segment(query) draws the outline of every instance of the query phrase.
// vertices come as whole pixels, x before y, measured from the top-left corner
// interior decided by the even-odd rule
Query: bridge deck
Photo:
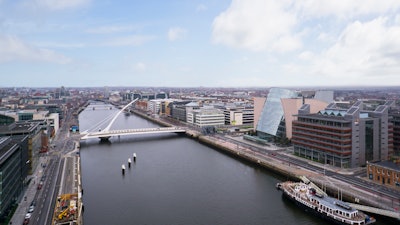
[[[85,134],[81,137],[81,140],[84,140],[92,138],[105,138],[115,136],[130,135],[147,134],[168,133],[182,133],[186,132],[186,130],[182,128],[178,127],[161,127],[159,128],[147,128],[133,129],[113,130],[105,131],[93,132]]]

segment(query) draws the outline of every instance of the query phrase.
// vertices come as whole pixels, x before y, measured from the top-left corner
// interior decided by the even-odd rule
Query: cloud
[[[252,1],[240,0],[234,0],[227,10],[223,12],[214,19],[212,26],[212,39],[214,43],[226,45],[231,47],[248,49],[254,51],[276,51],[281,52],[294,50],[300,48],[302,45],[301,41],[294,31],[296,20],[295,14],[285,10],[289,6],[286,1],[276,1],[256,0]]]
[[[372,20],[365,22],[356,21],[347,25],[340,34],[339,37],[335,43],[321,52],[312,53],[307,51],[300,54],[299,58],[307,62],[309,64],[300,69],[295,67],[294,71],[300,73],[335,78],[341,81],[344,79],[381,79],[387,76],[399,76],[400,66],[400,29],[400,24],[394,24],[386,17],[379,17]]]
[[[117,26],[103,26],[92,28],[87,29],[86,31],[87,33],[96,34],[104,34],[117,33],[122,32],[131,31],[137,28],[134,28],[136,27],[129,25],[121,26],[115,25]]]
[[[61,54],[59,54],[51,50],[43,48],[38,48],[34,46],[27,44],[17,37],[0,35],[0,62],[19,61],[35,61],[50,62],[60,64],[66,64],[71,62],[71,59]]]
[[[141,62],[139,62],[135,64],[133,68],[134,70],[138,72],[142,72],[146,71],[147,67],[145,63]]]
[[[35,9],[40,8],[45,9],[51,11],[57,11],[77,8],[88,5],[91,1],[92,0],[32,0],[26,0],[24,5]]]
[[[202,11],[206,11],[207,9],[207,7],[203,4],[199,4],[198,6],[197,4],[196,11],[198,12]]]
[[[178,27],[173,27],[168,30],[168,38],[170,41],[174,41],[178,40],[183,39],[186,37],[187,31],[185,29]]]
[[[35,46],[47,48],[83,48],[87,46],[86,44],[82,43],[66,43],[48,42],[37,42],[36,41]]]
[[[387,0],[383,1],[373,0],[362,0],[342,1],[320,0],[306,0],[302,1],[293,1],[293,6],[298,14],[307,17],[322,17],[333,16],[337,18],[353,18],[357,16],[371,14],[379,14],[391,11],[391,12],[395,12],[400,6],[400,1],[396,0]]]
[[[280,1],[270,0],[232,0],[231,5],[214,19],[212,26],[212,41],[217,44],[222,44],[230,47],[244,49],[252,51],[287,52],[299,49],[303,47],[303,40],[304,30],[318,28],[323,29],[329,22],[340,28],[348,20],[353,21],[359,17],[370,18],[374,16],[378,16],[384,13],[396,13],[400,8],[400,1],[396,0],[388,0],[384,1],[370,0],[336,1],[328,0],[284,0]],[[319,35],[318,40],[328,42],[334,41],[330,33],[323,33]]]
[[[147,35],[131,35],[129,36],[117,37],[109,41],[103,43],[102,45],[107,46],[139,46],[144,44],[155,39],[156,38],[155,36]]]

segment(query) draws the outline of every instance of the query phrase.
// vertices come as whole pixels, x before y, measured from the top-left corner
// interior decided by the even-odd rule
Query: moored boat
[[[289,181],[276,184],[277,189],[282,190],[283,196],[292,201],[297,205],[302,208],[306,211],[318,216],[335,224],[346,225],[365,225],[374,223],[376,220],[372,217],[370,217],[364,213],[358,210],[353,208],[344,202],[326,195],[318,193],[314,188],[307,184],[298,182],[292,182]]]

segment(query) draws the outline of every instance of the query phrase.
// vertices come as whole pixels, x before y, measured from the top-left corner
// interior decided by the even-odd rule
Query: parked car
[[[28,210],[29,213],[32,213],[34,211],[35,207],[36,206],[31,205]]]
[[[25,218],[23,222],[23,225],[25,225],[29,224],[30,219],[29,218]]]
[[[43,184],[43,182],[41,180],[37,187],[38,191],[39,190],[42,188]]]
[[[23,224],[28,224],[30,220],[31,216],[30,212],[29,214],[28,212],[25,216]]]

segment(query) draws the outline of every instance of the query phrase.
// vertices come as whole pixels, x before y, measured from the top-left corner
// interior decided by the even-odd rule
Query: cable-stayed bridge
[[[185,129],[177,127],[162,127],[160,128],[148,128],[132,129],[114,130],[104,131],[94,132],[88,133],[81,137],[81,140],[84,140],[92,138],[108,139],[113,136],[133,135],[144,134],[149,134],[170,133],[185,133],[186,131]]]
[[[125,106],[112,118],[110,122],[104,129],[94,132],[90,132],[87,130],[83,132],[81,132],[81,140],[84,140],[92,138],[99,138],[103,140],[107,140],[111,137],[116,136],[130,135],[147,134],[171,133],[184,133],[187,131],[183,128],[179,127],[171,127],[149,128],[130,129],[114,130],[110,130],[110,129],[112,125],[120,114],[127,108],[139,99],[136,99],[131,102]],[[109,117],[104,119],[106,120],[99,122],[102,123],[110,119]]]

